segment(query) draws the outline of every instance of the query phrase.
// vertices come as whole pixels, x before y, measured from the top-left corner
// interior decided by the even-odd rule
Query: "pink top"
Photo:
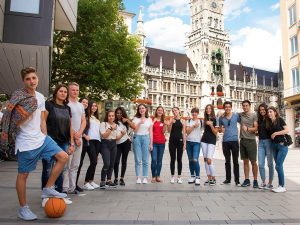
[[[158,144],[165,144],[166,140],[163,130],[164,127],[164,123],[160,121],[155,121],[153,125],[153,143]]]

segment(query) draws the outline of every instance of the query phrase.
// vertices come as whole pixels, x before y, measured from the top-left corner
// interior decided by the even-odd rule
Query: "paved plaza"
[[[288,192],[279,194],[257,189],[237,187],[233,184],[229,185],[219,185],[224,179],[224,161],[221,149],[216,150],[216,158],[214,162],[216,167],[218,184],[213,187],[202,185],[206,179],[202,156],[201,160],[201,187],[196,187],[186,182],[189,176],[186,152],[183,159],[183,170],[184,184],[170,184],[169,156],[168,149],[165,150],[162,177],[165,183],[146,184],[135,184],[133,152],[129,152],[128,167],[126,175],[126,186],[111,190],[102,190],[86,191],[86,196],[71,196],[73,204],[67,206],[66,214],[61,219],[50,219],[46,217],[41,206],[40,187],[41,164],[39,164],[38,169],[31,174],[28,181],[28,202],[33,211],[37,214],[39,219],[33,222],[25,222],[17,219],[16,214],[18,203],[15,188],[15,180],[17,172],[17,162],[0,162],[0,225],[31,224],[244,224],[300,224],[300,150],[290,149],[285,163],[286,185]],[[81,186],[88,164],[88,157],[86,157],[80,181]],[[96,174],[96,181],[100,183],[100,171],[102,164],[100,158]],[[243,167],[240,161],[240,173],[243,174]],[[278,185],[276,171],[274,184]],[[243,182],[243,175],[239,181]]]

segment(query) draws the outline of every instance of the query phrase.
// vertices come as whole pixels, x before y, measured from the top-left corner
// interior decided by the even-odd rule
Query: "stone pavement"
[[[300,151],[293,149],[289,151],[285,164],[286,184],[288,192],[279,194],[257,189],[237,187],[233,184],[229,185],[219,185],[224,179],[224,159],[220,149],[216,150],[214,163],[216,167],[218,184],[213,187],[202,185],[206,179],[202,156],[201,160],[201,187],[196,187],[186,182],[189,176],[186,152],[183,158],[183,170],[184,184],[169,184],[169,154],[167,148],[165,151],[162,172],[164,183],[148,184],[135,184],[133,155],[130,151],[126,176],[126,186],[111,190],[102,190],[86,191],[86,196],[72,196],[73,204],[69,205],[64,216],[59,219],[50,219],[46,217],[41,207],[40,186],[41,164],[39,164],[38,169],[31,174],[28,181],[28,202],[32,210],[37,214],[39,219],[33,222],[25,222],[17,219],[16,214],[18,203],[15,188],[15,181],[17,169],[16,162],[0,162],[0,225],[31,224],[244,224],[300,224]],[[87,155],[80,180],[82,185],[88,163]],[[100,169],[102,165],[100,158],[95,177],[98,183],[100,179]],[[278,185],[276,171],[274,184]],[[243,174],[242,162],[240,164],[240,173]],[[240,181],[244,181],[242,175]]]

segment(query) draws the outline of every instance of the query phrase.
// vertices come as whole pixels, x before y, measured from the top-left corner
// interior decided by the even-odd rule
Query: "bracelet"
[[[76,145],[73,143],[71,143],[70,146],[74,147]]]

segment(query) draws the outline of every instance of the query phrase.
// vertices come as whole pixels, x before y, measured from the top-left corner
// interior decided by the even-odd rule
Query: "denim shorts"
[[[21,173],[28,173],[36,169],[36,166],[39,159],[44,159],[48,161],[55,155],[61,151],[63,151],[51,137],[47,136],[46,137],[42,146],[38,148],[33,150],[20,152],[19,150],[17,151],[18,161],[18,172]]]

